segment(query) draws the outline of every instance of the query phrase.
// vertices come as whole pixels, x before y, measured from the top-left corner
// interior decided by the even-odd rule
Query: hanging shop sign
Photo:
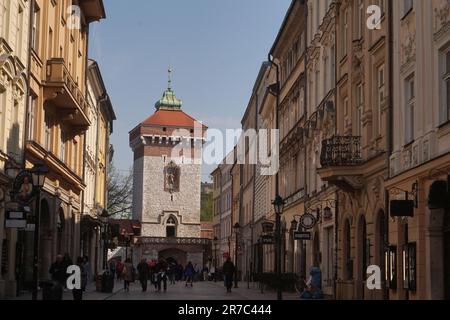
[[[23,229],[25,228],[27,224],[26,215],[24,212],[18,211],[7,211],[6,214],[5,224],[5,228],[14,228]]]
[[[265,235],[261,237],[261,243],[266,245],[270,245],[275,243],[275,240],[273,235]]]
[[[300,224],[304,229],[308,230],[314,228],[314,227],[316,224],[316,218],[311,214],[309,213],[307,213],[303,215],[302,216],[300,219]]]
[[[312,234],[309,232],[294,232],[294,240],[304,240],[309,241],[307,240],[312,240]]]
[[[391,217],[413,217],[414,215],[415,202],[412,200],[392,200],[390,203],[390,213]]]

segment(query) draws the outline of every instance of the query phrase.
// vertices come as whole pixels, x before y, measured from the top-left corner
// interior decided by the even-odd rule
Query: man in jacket
[[[142,291],[145,292],[147,291],[147,286],[148,280],[150,273],[150,268],[145,258],[141,260],[142,261],[138,264],[137,268],[139,276],[139,279],[142,287]]]
[[[229,257],[224,264],[223,267],[223,271],[225,278],[225,284],[227,289],[227,293],[231,293],[231,291],[233,280],[233,276],[235,272],[235,267],[233,263]]]

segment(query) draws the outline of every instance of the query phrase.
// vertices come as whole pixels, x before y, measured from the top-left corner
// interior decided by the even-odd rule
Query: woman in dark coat
[[[142,261],[138,264],[137,268],[139,276],[139,279],[142,287],[142,291],[145,292],[147,291],[148,277],[149,279],[150,272],[150,268],[145,258],[141,260]]]
[[[224,264],[223,267],[223,271],[225,278],[225,284],[227,289],[227,293],[231,293],[231,291],[233,280],[233,276],[235,272],[235,267],[233,263],[229,257]]]

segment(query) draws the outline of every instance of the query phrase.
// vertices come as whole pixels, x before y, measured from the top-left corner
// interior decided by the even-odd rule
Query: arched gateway
[[[142,226],[141,235],[135,242],[134,254],[136,259],[145,258],[149,259],[172,258],[183,265],[189,261],[203,266],[210,255],[210,241],[206,239],[201,239],[200,209],[201,195],[201,166],[199,160],[207,128],[181,110],[182,102],[176,98],[169,79],[169,85],[163,96],[156,104],[156,112],[130,132],[130,145],[134,154],[134,176],[133,219],[140,221]]]

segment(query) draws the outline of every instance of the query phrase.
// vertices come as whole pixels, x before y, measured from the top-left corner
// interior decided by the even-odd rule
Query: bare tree
[[[108,191],[108,204],[107,208],[109,215],[121,219],[127,219],[131,218],[132,201],[133,181],[133,177],[132,170],[127,171],[122,174],[112,163],[108,175],[107,185]]]

